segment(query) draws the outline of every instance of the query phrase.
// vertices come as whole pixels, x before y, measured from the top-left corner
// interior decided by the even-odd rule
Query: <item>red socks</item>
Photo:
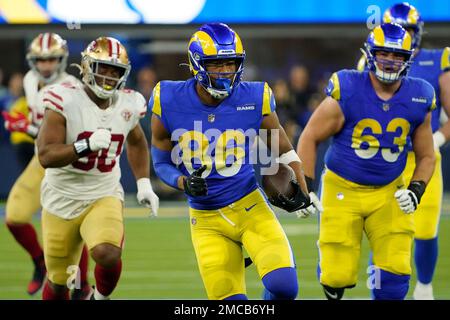
[[[84,244],[82,253],[79,264],[80,272],[80,281],[82,286],[88,283],[88,271],[89,255],[88,250],[86,244],[85,246]]]
[[[46,280],[42,294],[42,299],[45,300],[69,300],[69,292],[67,288],[66,287],[64,293],[58,295],[52,290],[48,282]]]
[[[18,225],[6,223],[8,228],[16,240],[31,256],[34,259],[38,258],[43,255],[42,249],[38,241],[37,233],[32,225],[28,223],[26,224]]]
[[[104,296],[109,296],[115,288],[119,280],[122,268],[122,262],[120,259],[117,264],[111,268],[105,268],[96,263],[95,271],[94,271],[96,282],[96,290]]]

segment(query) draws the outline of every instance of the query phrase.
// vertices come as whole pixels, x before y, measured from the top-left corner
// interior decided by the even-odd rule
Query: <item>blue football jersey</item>
[[[436,107],[432,113],[432,128],[433,132],[437,131],[440,126],[439,121],[441,110],[439,79],[440,75],[444,72],[450,70],[450,63],[449,58],[450,48],[447,48],[441,49],[420,49],[417,55],[413,59],[412,64],[408,73],[408,76],[424,79],[432,85],[435,91],[436,97]]]
[[[242,82],[233,90],[232,94],[215,107],[204,105],[199,98],[195,88],[196,84],[195,78],[184,81],[162,81],[158,83],[149,102],[149,106],[154,114],[159,118],[170,135],[174,147],[172,151],[172,159],[183,174],[187,176],[203,165],[207,165],[207,170],[201,175],[206,179],[208,187],[208,195],[199,197],[188,197],[189,204],[193,209],[208,210],[217,209],[233,203],[258,187],[250,155],[251,148],[259,131],[263,117],[269,114],[275,110],[275,100],[268,84],[263,82]]]
[[[436,107],[432,112],[432,117],[431,121],[433,133],[438,130],[440,126],[439,119],[440,121],[441,106],[440,95],[439,78],[442,73],[450,70],[450,48],[447,47],[442,49],[420,49],[417,55],[413,57],[412,63],[408,72],[408,77],[414,77],[423,79],[430,83],[433,87],[435,91],[436,101]],[[356,68],[360,71],[367,69],[366,60],[363,54],[358,63]]]
[[[402,78],[402,83],[399,89],[390,99],[385,101],[378,97],[371,83],[368,71],[359,72],[354,70],[342,70],[333,74],[326,89],[327,95],[337,100],[346,120],[342,129],[333,137],[333,141],[326,154],[325,161],[327,167],[347,180],[364,185],[385,185],[391,182],[401,174],[406,164],[406,145],[410,144],[412,133],[424,120],[428,112],[436,107],[433,87],[427,82],[421,79],[409,77]]]

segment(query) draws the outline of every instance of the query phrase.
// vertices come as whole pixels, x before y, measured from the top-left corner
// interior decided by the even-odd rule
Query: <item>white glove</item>
[[[151,209],[151,213],[150,216],[156,217],[159,207],[159,198],[154,192],[151,185],[149,178],[140,178],[137,182],[137,199],[140,204],[146,207]]]
[[[101,149],[107,149],[109,146],[111,142],[111,134],[109,130],[103,129],[98,129],[90,136],[88,140],[90,149],[92,151],[97,151]]]
[[[443,133],[439,131],[436,131],[433,135],[434,148],[437,149],[438,149],[443,145],[445,144],[446,140],[446,139]]]
[[[415,193],[408,189],[401,189],[397,191],[396,191],[394,195],[402,211],[408,214],[412,213],[417,209],[418,201],[417,197],[416,197]]]
[[[323,211],[323,208],[321,203],[319,199],[315,193],[310,191],[309,195],[311,203],[307,208],[301,209],[295,212],[296,213],[298,218],[306,218],[311,215],[314,214],[318,214]]]

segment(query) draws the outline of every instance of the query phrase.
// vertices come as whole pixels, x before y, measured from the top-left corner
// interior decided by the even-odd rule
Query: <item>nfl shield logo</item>
[[[208,122],[212,123],[213,122],[215,121],[215,115],[213,114],[209,114],[208,117]]]
[[[123,110],[121,114],[125,121],[128,122],[130,119],[132,115],[132,113],[128,110]]]
[[[196,218],[192,218],[191,221],[192,225],[195,225],[197,222]]]
[[[389,104],[385,103],[383,105],[383,111],[386,111],[384,112],[389,111],[390,107]]]

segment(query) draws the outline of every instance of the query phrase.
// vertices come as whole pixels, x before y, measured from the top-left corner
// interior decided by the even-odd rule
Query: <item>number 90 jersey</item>
[[[66,123],[66,144],[71,144],[81,139],[88,138],[98,129],[103,128],[111,131],[111,143],[108,149],[103,149],[81,158],[70,165],[59,168],[47,168],[44,182],[50,189],[67,198],[78,200],[88,200],[97,199],[109,195],[113,195],[123,199],[123,193],[120,183],[121,172],[119,162],[128,133],[135,128],[139,121],[146,114],[146,103],[144,97],[139,93],[132,90],[118,90],[112,99],[112,104],[106,109],[102,110],[89,98],[81,83],[75,85],[63,84],[46,87],[43,96],[42,102],[45,108],[52,110],[64,116]]]
[[[390,99],[385,101],[378,97],[371,83],[368,71],[360,72],[353,70],[342,70],[333,74],[326,90],[327,95],[337,100],[344,115],[345,121],[342,129],[334,135],[332,144],[327,152],[325,160],[326,166],[331,170],[347,180],[364,185],[385,185],[391,182],[401,174],[404,169],[406,162],[407,151],[405,147],[411,143],[411,136],[416,128],[423,122],[428,112],[436,107],[433,87],[422,79],[407,77],[402,78],[400,88]]]
[[[201,176],[206,179],[208,187],[208,195],[199,197],[188,197],[189,204],[192,208],[202,210],[212,210],[224,207],[238,200],[258,187],[254,173],[252,157],[249,152],[259,131],[264,115],[268,115],[275,110],[275,102],[272,92],[267,83],[261,82],[241,82],[233,91],[231,95],[215,107],[206,106],[200,100],[196,91],[196,79],[190,79],[186,81],[162,81],[158,83],[149,102],[149,107],[160,120],[171,137],[174,146],[172,150],[172,161],[184,175],[188,176],[196,169],[203,165],[208,166]]]

